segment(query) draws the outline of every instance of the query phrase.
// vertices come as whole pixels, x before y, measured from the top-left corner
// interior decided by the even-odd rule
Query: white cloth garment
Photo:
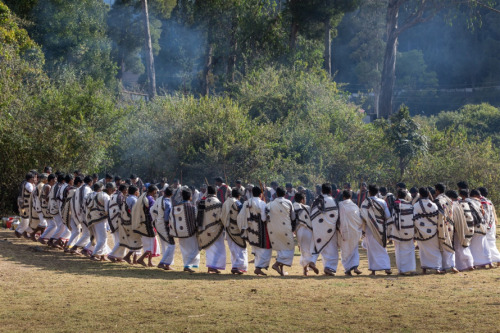
[[[20,221],[20,223],[16,229],[17,232],[21,234],[25,232],[30,232],[31,230],[31,228],[29,228],[29,218],[21,218]]]
[[[71,228],[71,233],[70,237],[68,241],[68,246],[70,247],[74,246],[77,242],[79,238],[81,230],[80,231],[80,226],[76,224],[73,217],[72,216],[70,220]]]
[[[231,268],[233,269],[237,269],[244,272],[247,272],[248,268],[248,253],[246,248],[242,248],[238,245],[227,235],[226,236],[226,237],[231,257]]]
[[[318,254],[312,254],[311,249],[312,248],[311,244],[313,240],[313,235],[312,230],[304,226],[300,226],[296,232],[298,244],[300,248],[301,255],[300,260],[300,265],[303,267],[307,266],[310,262],[315,263],[318,257]]]
[[[294,254],[295,250],[293,249],[291,250],[278,250],[277,252],[276,261],[282,264],[287,266],[291,266],[293,262]]]
[[[272,249],[268,249],[256,247],[254,247],[255,263],[255,268],[262,268],[266,269],[269,267],[272,255]]]
[[[399,272],[404,273],[416,271],[416,266],[415,247],[413,241],[402,241],[394,240],[395,252],[396,264]]]
[[[445,250],[442,250],[442,268],[445,270],[453,268],[455,268],[455,253],[451,253]]]
[[[441,270],[443,262],[442,258],[442,254],[440,248],[439,241],[437,237],[433,237],[429,239],[424,241],[417,241],[419,247],[419,251],[421,267],[423,269],[430,269]]]
[[[91,245],[91,235],[90,231],[86,225],[82,223],[81,225],[82,229],[82,232],[80,237],[75,245],[75,246],[88,249],[87,248]]]
[[[41,239],[45,240],[49,240],[54,234],[57,228],[56,222],[52,219],[46,219],[47,223],[47,226],[45,230],[40,237]]]
[[[390,259],[386,249],[377,241],[373,235],[371,228],[367,227],[365,231],[365,238],[363,241],[363,247],[366,249],[367,253],[369,270],[374,271],[384,270],[388,270],[391,268]]]
[[[44,217],[42,212],[39,212],[38,214],[39,218],[39,222],[40,221],[38,226],[42,228],[46,228],[47,226],[47,222],[45,218]]]
[[[60,214],[58,214],[54,216],[55,223],[56,221],[57,228],[52,238],[56,239],[60,239],[64,241],[68,240],[71,234],[71,233],[64,223]]]
[[[122,259],[126,254],[126,248],[121,246],[120,245],[120,240],[119,233],[117,232],[113,232],[115,233],[112,233],[114,245],[111,251],[108,255],[109,258]]]
[[[486,235],[486,239],[487,245],[490,251],[491,259],[492,262],[500,263],[500,253],[496,245],[496,223],[493,223],[491,227],[488,231]]]
[[[221,270],[225,270],[226,260],[226,252],[224,238],[224,234],[222,234],[217,240],[206,249],[206,267]]]
[[[142,236],[143,249],[144,253],[148,252],[151,253],[152,257],[156,257],[160,256],[160,246],[156,236],[154,237],[150,237]]]
[[[161,246],[161,250],[163,254],[163,255],[161,259],[160,264],[169,265],[173,265],[174,263],[174,257],[176,244],[171,244],[167,242],[160,238],[159,241]]]
[[[93,251],[93,255],[107,255],[110,251],[110,249],[107,243],[107,236],[106,225],[105,221],[104,221],[93,224],[91,227],[93,230],[94,234],[96,238],[96,243],[95,247]]]
[[[321,254],[323,261],[323,265],[325,269],[329,269],[335,272],[337,271],[338,262],[339,260],[338,245],[338,241],[337,232],[332,239],[327,243],[321,252]]]
[[[185,238],[178,238],[179,245],[183,259],[184,268],[198,268],[200,260],[200,254],[198,248],[198,241],[196,235]]]
[[[455,258],[455,262],[456,268],[460,271],[464,271],[473,268],[474,264],[473,258],[469,247],[463,247],[458,238],[459,237],[454,237]]]
[[[473,258],[474,262],[474,266],[482,266],[491,264],[492,262],[491,254],[487,243],[486,236],[481,234],[475,233],[471,239],[470,248]]]
[[[344,268],[345,272],[349,272],[359,266],[359,243],[362,233],[362,220],[360,216],[359,208],[350,198],[339,203],[340,238],[339,242],[341,253],[342,264]]]

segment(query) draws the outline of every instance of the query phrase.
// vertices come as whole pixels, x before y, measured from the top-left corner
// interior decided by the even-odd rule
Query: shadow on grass
[[[23,239],[17,239],[11,230],[1,230],[0,235],[0,256],[6,260],[40,269],[64,273],[83,275],[92,275],[104,277],[151,279],[178,280],[202,280],[213,281],[242,280],[291,279],[296,280],[311,279],[328,280],[389,279],[412,278],[409,276],[387,275],[383,272],[379,272],[374,276],[367,275],[370,271],[365,270],[361,276],[345,276],[339,259],[337,276],[316,275],[311,272],[310,276],[292,275],[283,277],[272,275],[266,277],[253,275],[253,265],[250,263],[249,273],[242,275],[222,274],[218,275],[205,273],[205,267],[200,267],[195,274],[179,271],[166,271],[156,268],[147,268],[137,265],[132,266],[125,263],[94,262],[85,257],[67,254],[59,250],[49,248],[44,245]],[[360,261],[367,261],[366,251],[360,247]],[[395,267],[393,251],[389,251],[393,267]]]

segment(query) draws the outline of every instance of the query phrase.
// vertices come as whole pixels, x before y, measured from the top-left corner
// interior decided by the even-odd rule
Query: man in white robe
[[[493,268],[491,254],[486,238],[487,228],[485,217],[485,212],[481,204],[481,196],[478,190],[473,189],[470,193],[470,197],[467,200],[470,206],[472,214],[474,218],[474,234],[471,240],[470,248],[474,261],[474,266],[486,268],[487,267]]]
[[[143,247],[143,255],[136,261],[145,267],[153,267],[152,258],[160,255],[159,250],[159,245],[156,236],[153,219],[150,213],[150,209],[155,203],[154,197],[156,196],[158,190],[156,185],[147,184],[146,190],[138,199],[132,210],[132,226],[133,232],[140,235]],[[147,263],[143,260],[148,259]]]
[[[386,247],[387,243],[387,221],[392,217],[385,201],[376,197],[379,190],[376,185],[368,185],[368,194],[363,202],[361,206],[360,212],[363,222],[363,226],[365,233],[365,237],[363,244],[367,252],[369,270],[372,271],[371,275],[375,275],[375,271],[384,270],[387,275],[392,274],[390,259],[388,255]]]
[[[77,188],[82,182],[78,176],[76,180],[79,182],[77,186],[75,186],[75,180],[72,174],[67,174],[67,182],[68,186],[65,187],[63,195],[63,200],[61,210],[62,214],[61,214],[63,222],[67,228],[70,233],[70,237],[64,246],[64,252],[67,253],[71,250],[70,249],[76,242],[80,232],[75,223],[74,222],[72,211],[72,204],[73,198],[77,190]]]
[[[313,242],[311,246],[313,254],[317,255],[321,254],[323,259],[324,273],[330,276],[335,276],[337,268],[339,256],[338,251],[338,239],[336,230],[339,216],[338,207],[336,202],[332,196],[332,187],[330,183],[324,183],[321,187],[321,194],[315,199],[311,208],[311,221],[313,237]]]
[[[277,251],[276,261],[273,265],[272,268],[282,276],[288,274],[283,270],[283,266],[291,267],[293,262],[295,246],[293,232],[292,221],[295,221],[295,213],[292,202],[285,198],[286,191],[281,187],[276,188],[276,196],[278,197],[267,205],[268,217],[268,222],[267,227],[272,250]]]
[[[53,173],[48,176],[48,182],[42,187],[40,199],[41,201],[41,208],[43,216],[47,223],[47,226],[44,232],[40,236],[38,241],[42,244],[46,244],[52,237],[57,227],[52,215],[49,209],[49,197],[51,190],[51,188],[55,185],[56,181],[56,177]]]
[[[224,226],[221,220],[222,204],[217,195],[215,187],[211,185],[207,187],[207,197],[198,203],[197,216],[197,237],[200,250],[205,250],[206,258],[206,265],[209,274],[214,273],[219,275],[221,270],[225,270],[226,260],[226,255],[224,239]]]
[[[75,192],[74,199],[74,215],[75,223],[82,228],[81,234],[74,246],[71,248],[70,253],[75,254],[82,254],[90,256],[90,251],[94,250],[91,240],[91,233],[88,227],[86,216],[86,210],[85,206],[87,197],[92,193],[92,179],[90,176],[86,176],[83,181],[83,185]],[[78,248],[82,249],[80,253],[77,252]]]
[[[445,194],[446,188],[444,184],[438,182],[435,187],[436,196],[434,202],[437,206],[439,211],[438,234],[438,237],[440,241],[443,263],[442,268],[445,271],[449,269],[454,273],[459,273],[455,266],[455,251],[453,242],[454,228],[452,201]]]
[[[460,201],[457,191],[447,191],[446,194],[452,201],[452,205],[454,226],[454,237],[453,237],[455,252],[455,263],[456,267],[459,271],[472,270],[474,269],[473,258],[469,248],[471,239],[474,233],[473,219],[469,205],[466,201]]]
[[[21,217],[19,226],[15,229],[15,235],[19,238],[23,236],[28,239],[28,232],[32,232],[29,226],[29,218],[30,214],[29,209],[29,200],[34,189],[35,177],[31,172],[26,174],[25,179],[21,184],[18,200],[18,205],[20,216]]]
[[[34,188],[34,192],[33,190],[30,203],[31,208],[30,227],[33,231],[31,234],[31,240],[37,242],[37,233],[43,234],[44,231],[47,226],[47,223],[43,215],[41,207],[41,197],[42,189],[47,182],[48,174],[42,174],[38,176],[39,182]]]
[[[109,193],[113,193],[115,189],[113,183],[108,183],[104,192],[102,183],[97,183],[93,185],[94,192],[87,197],[87,221],[89,229],[92,231],[95,238],[96,243],[90,259],[96,261],[106,261],[109,253],[110,249],[107,243],[107,234],[106,225],[108,217],[109,198]]]
[[[437,205],[429,199],[429,190],[423,187],[419,189],[420,200],[414,205],[414,215],[413,217],[415,225],[415,238],[418,242],[421,267],[424,274],[426,274],[428,269],[436,270],[439,274],[445,273],[442,268],[443,262],[441,248],[438,236],[438,231],[439,211]]]
[[[121,216],[122,208],[128,192],[128,187],[124,184],[120,184],[117,191],[110,196],[108,211],[108,224],[113,237],[114,245],[111,251],[108,255],[108,259],[113,262],[122,262],[125,255],[126,248],[120,246],[120,240],[119,225],[121,222]],[[116,187],[116,181],[115,184]]]
[[[237,188],[233,188],[231,192],[231,198],[227,199],[222,208],[221,219],[224,225],[226,232],[226,238],[230,252],[232,268],[231,269],[231,273],[240,275],[246,273],[248,269],[248,253],[246,247],[246,241],[241,236],[241,231],[238,226],[237,221],[237,217],[242,207],[241,196],[241,190]]]
[[[312,223],[310,216],[310,206],[305,205],[306,199],[303,193],[296,193],[295,198],[294,207],[296,219],[295,223],[296,227],[296,234],[299,247],[301,253],[300,264],[303,268],[303,274],[307,276],[310,268],[318,275],[319,271],[315,265],[318,255],[312,253],[313,243]]]
[[[172,270],[171,266],[174,262],[175,244],[174,238],[170,235],[169,231],[170,213],[172,209],[172,205],[171,198],[173,193],[171,188],[168,187],[163,190],[163,195],[158,198],[151,209],[151,213],[154,223],[155,228],[159,237],[163,255],[160,262],[157,267],[166,270]]]
[[[416,271],[416,262],[414,240],[414,227],[413,214],[414,210],[411,201],[406,200],[407,195],[405,191],[400,189],[397,193],[398,198],[394,203],[390,221],[388,223],[388,237],[394,241],[396,263],[399,273],[402,274],[412,273]]]
[[[60,239],[64,231],[63,226],[62,228],[63,222],[60,214],[59,207],[59,194],[61,189],[64,185],[64,175],[60,173],[56,175],[57,179],[57,183],[52,187],[49,196],[49,210],[56,224],[56,229],[50,240],[46,244],[50,246],[56,248],[62,248],[62,239]]]
[[[183,257],[184,271],[191,273],[195,272],[192,268],[199,268],[200,256],[198,240],[196,234],[197,229],[196,220],[197,208],[191,203],[192,193],[189,189],[182,189],[182,201],[174,206],[171,211],[169,221],[169,234],[178,239],[178,243]]]
[[[252,199],[245,202],[237,218],[237,222],[238,226],[242,232],[242,237],[252,245],[252,250],[255,256],[255,267],[254,274],[263,276],[268,275],[261,270],[264,269],[268,269],[271,260],[272,250],[270,244],[266,223],[267,219],[266,210],[266,203],[260,199],[262,195],[262,191],[259,187],[255,186],[252,189]]]
[[[63,249],[65,245],[69,239],[71,235],[70,231],[64,222],[62,218],[63,214],[63,206],[65,189],[70,181],[73,181],[73,175],[69,174],[67,175],[63,175],[63,179],[61,184],[57,191],[56,195],[56,199],[57,213],[53,215],[57,225],[57,228],[53,237],[54,241],[53,240],[52,246],[56,248]]]
[[[360,216],[360,209],[351,199],[351,191],[345,189],[342,193],[342,200],[339,204],[339,238],[341,253],[341,259],[346,275],[352,276],[352,270],[358,275],[362,273],[358,268],[359,264],[359,241],[362,235],[362,228],[363,222]]]
[[[492,263],[496,263],[496,267],[500,267],[500,252],[497,247],[496,242],[496,231],[498,220],[496,212],[495,207],[491,201],[487,198],[488,194],[488,190],[484,187],[477,188],[481,194],[481,201],[485,214],[487,228],[486,239],[487,244],[490,251]]]
[[[123,258],[123,260],[132,265],[137,263],[137,259],[140,254],[143,247],[141,235],[133,231],[132,218],[132,211],[139,198],[140,194],[138,187],[134,185],[130,185],[128,189],[128,195],[125,200],[121,210],[120,219],[121,220],[118,226],[118,230],[120,241],[120,247],[126,249],[124,250],[129,252]]]

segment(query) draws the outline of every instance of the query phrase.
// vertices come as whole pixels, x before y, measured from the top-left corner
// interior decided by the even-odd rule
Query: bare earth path
[[[203,252],[200,269],[194,274],[180,272],[182,261],[178,248],[173,272],[124,264],[96,263],[82,257],[68,255],[27,240],[15,238],[12,231],[1,229],[0,234],[0,332],[32,331],[49,332],[142,332],[147,331],[188,332],[276,332],[375,331],[404,332],[427,331],[500,332],[500,268],[455,274],[404,277],[379,274],[374,277],[368,277],[366,254],[362,249],[360,269],[365,273],[357,277],[345,277],[340,262],[337,277],[316,276],[302,277],[297,253],[288,277],[280,277],[272,270],[267,278],[250,275],[236,276],[229,274],[230,264],[224,274],[216,276],[206,274]],[[389,247],[391,257],[393,261],[393,248]]]

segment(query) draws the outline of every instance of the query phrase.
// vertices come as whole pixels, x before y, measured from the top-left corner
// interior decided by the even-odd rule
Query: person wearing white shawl
[[[54,216],[57,226],[57,228],[52,238],[48,243],[53,247],[62,249],[65,243],[68,241],[71,234],[67,227],[62,219],[62,207],[64,191],[68,185],[64,174],[60,174],[58,177],[59,186],[58,186],[56,191],[54,192],[55,196],[51,198],[50,206],[51,212]]]
[[[237,220],[238,227],[242,232],[242,237],[246,240],[253,246],[253,250],[255,257],[255,267],[254,274],[263,276],[268,275],[261,270],[264,269],[268,269],[270,262],[272,253],[266,223],[267,219],[266,210],[266,203],[262,200],[260,198],[262,191],[259,187],[255,186],[252,189],[252,198],[244,203],[242,208],[238,215]]]
[[[358,275],[362,273],[358,268],[360,259],[359,252],[359,241],[362,235],[362,228],[363,222],[360,216],[360,209],[351,199],[351,191],[345,189],[342,193],[342,200],[339,204],[339,240],[341,252],[341,259],[346,275],[352,276],[352,270]]]
[[[42,212],[41,205],[41,197],[42,189],[47,182],[47,174],[41,174],[39,177],[39,183],[34,187],[34,191],[32,192],[30,204],[31,208],[32,215],[30,218],[30,227],[34,230],[31,234],[31,240],[36,242],[37,240],[36,236],[39,231],[42,235],[47,226],[47,222],[44,217]],[[32,221],[31,218],[36,214],[36,218]]]
[[[286,275],[283,269],[283,266],[291,267],[293,262],[295,246],[293,232],[292,221],[295,221],[295,213],[292,202],[289,200],[284,198],[286,191],[281,187],[277,187],[276,192],[277,198],[268,204],[266,210],[268,213],[268,222],[267,227],[272,250],[277,251],[276,261],[273,265],[272,268],[282,276]]]
[[[92,179],[89,175],[84,178],[84,184],[78,189],[73,198],[73,207],[74,211],[73,217],[77,225],[81,226],[82,230],[81,234],[78,240],[69,252],[76,255],[78,247],[82,249],[81,254],[87,254],[93,247],[91,240],[91,232],[88,227],[88,224],[86,219],[85,206],[86,199],[92,192],[91,185],[92,187]]]
[[[154,204],[154,199],[153,199],[158,191],[157,185],[149,185],[146,190],[138,199],[132,210],[132,226],[133,232],[140,235],[143,246],[143,254],[136,262],[146,267],[153,267],[152,260],[153,257],[159,256],[159,246],[154,228],[152,217],[150,213],[150,209]],[[148,264],[143,260],[148,259]]]
[[[405,200],[407,196],[405,191],[400,189],[397,193],[398,198],[394,203],[392,212],[392,216],[388,223],[388,238],[394,241],[396,264],[400,275],[403,274],[414,272],[416,271],[416,260],[415,256],[414,235],[413,206],[410,201]]]
[[[77,190],[77,188],[82,182],[80,176],[74,179],[72,174],[67,174],[67,180],[68,186],[64,190],[63,197],[62,214],[62,218],[64,223],[70,232],[70,236],[64,247],[64,252],[67,253],[69,252],[71,247],[75,244],[80,233],[79,227],[77,227],[74,221],[73,214],[72,204],[73,198]],[[75,187],[75,181],[79,181],[78,182]]]
[[[95,237],[96,244],[91,256],[90,259],[97,261],[107,261],[107,255],[110,251],[107,242],[107,236],[106,225],[108,217],[108,212],[109,192],[114,192],[114,188],[106,188],[106,192],[103,192],[103,187],[102,183],[97,183],[93,185],[94,192],[87,197],[87,221],[89,229],[90,229]],[[114,186],[114,184],[110,183],[108,184]]]
[[[170,266],[174,264],[175,243],[174,239],[169,232],[169,223],[170,213],[172,209],[172,204],[171,200],[172,194],[172,188],[164,188],[163,195],[158,198],[150,211],[153,219],[155,228],[159,237],[163,255],[161,260],[157,267],[166,270],[173,270]]]
[[[231,197],[224,202],[222,209],[221,219],[224,225],[226,232],[226,238],[230,252],[232,266],[231,273],[240,275],[246,273],[248,269],[248,253],[246,247],[246,241],[241,236],[241,231],[238,226],[237,221],[238,214],[242,207],[242,204],[240,200],[241,194],[240,190],[234,187],[231,192]]]
[[[469,203],[474,220],[474,234],[471,240],[470,247],[472,255],[474,259],[474,267],[488,267],[493,268],[491,254],[486,238],[487,228],[485,217],[485,212],[481,204],[480,194],[478,190],[473,189],[470,193],[470,197],[465,200]]]
[[[213,273],[220,274],[220,270],[225,270],[226,260],[226,253],[224,239],[224,226],[221,220],[222,204],[218,197],[214,186],[207,186],[207,197],[198,203],[197,218],[197,237],[200,250],[205,250],[206,256],[206,265],[209,274]]]
[[[332,196],[332,186],[328,183],[324,183],[321,187],[321,194],[315,199],[311,208],[311,216],[310,214],[313,237],[313,241],[311,245],[311,252],[316,255],[321,254],[323,258],[324,274],[331,276],[335,276],[338,264],[338,239],[336,231],[339,216],[337,203]]]
[[[138,187],[134,185],[130,185],[128,188],[128,194],[122,206],[120,217],[120,222],[118,225],[118,230],[120,241],[120,247],[130,250],[122,259],[129,264],[137,264],[137,258],[140,254],[143,247],[141,235],[134,232],[132,224],[132,210],[138,200],[140,193]],[[117,257],[119,255],[113,255]]]
[[[303,193],[296,193],[295,198],[294,207],[296,219],[295,223],[297,239],[301,255],[300,260],[300,264],[303,268],[303,274],[307,276],[310,268],[318,275],[319,271],[315,265],[318,255],[312,253],[313,241],[312,224],[310,216],[310,206],[305,205],[306,199]]]
[[[417,240],[419,248],[420,261],[423,274],[426,274],[428,269],[436,270],[440,274],[445,273],[442,269],[443,262],[441,248],[438,236],[438,232],[439,210],[436,204],[429,200],[429,190],[423,187],[419,189],[420,199],[414,206],[415,239]]]
[[[183,259],[184,271],[191,273],[196,272],[191,268],[198,268],[200,260],[200,256],[198,240],[196,236],[196,207],[191,203],[192,195],[191,191],[188,189],[182,189],[182,200],[179,204],[174,205],[170,213],[169,224],[169,232],[173,237],[177,238]]]
[[[492,262],[496,263],[498,268],[500,265],[500,252],[496,245],[496,229],[498,222],[497,216],[496,212],[495,207],[491,201],[487,198],[488,194],[488,190],[484,187],[477,188],[481,194],[481,202],[485,211],[485,215],[487,228],[486,239],[487,244],[490,251],[491,257]]]
[[[446,196],[445,193],[446,188],[444,184],[439,183],[435,185],[436,196],[434,202],[437,206],[439,211],[438,236],[440,243],[443,263],[442,266],[443,270],[451,269],[452,273],[459,273],[455,266],[455,251],[453,241],[454,230],[453,212],[451,199]]]
[[[112,251],[108,255],[108,259],[113,262],[122,262],[125,255],[125,248],[120,245],[120,239],[119,226],[121,222],[121,215],[122,209],[126,196],[128,188],[126,184],[120,184],[117,191],[110,196],[110,200],[108,204],[108,224],[113,237],[114,245]]]
[[[376,197],[379,189],[376,185],[368,185],[368,194],[361,206],[360,212],[363,222],[363,226],[365,233],[365,238],[362,244],[367,252],[369,270],[372,271],[371,275],[375,275],[375,272],[379,270],[384,270],[387,275],[392,274],[390,259],[388,255],[386,247],[387,243],[387,221],[392,217],[385,201]]]
[[[27,233],[32,231],[29,227],[29,220],[30,214],[29,207],[29,203],[31,195],[34,189],[34,184],[35,180],[34,176],[31,172],[26,174],[25,180],[21,183],[19,195],[18,200],[18,206],[19,212],[21,217],[19,226],[15,230],[15,235],[19,238],[22,236],[28,238]]]
[[[52,237],[57,227],[52,215],[49,209],[49,196],[52,188],[55,184],[56,181],[56,177],[53,173],[48,176],[48,181],[43,187],[41,191],[41,197],[40,195],[42,213],[44,218],[47,222],[47,226],[44,232],[40,236],[38,240],[41,244],[46,244]]]
[[[455,251],[455,263],[456,267],[459,271],[472,270],[474,269],[473,258],[469,248],[471,239],[474,233],[474,228],[473,219],[469,205],[466,201],[460,201],[456,191],[447,191],[446,194],[452,201],[452,206],[454,226],[454,235],[453,239]]]

